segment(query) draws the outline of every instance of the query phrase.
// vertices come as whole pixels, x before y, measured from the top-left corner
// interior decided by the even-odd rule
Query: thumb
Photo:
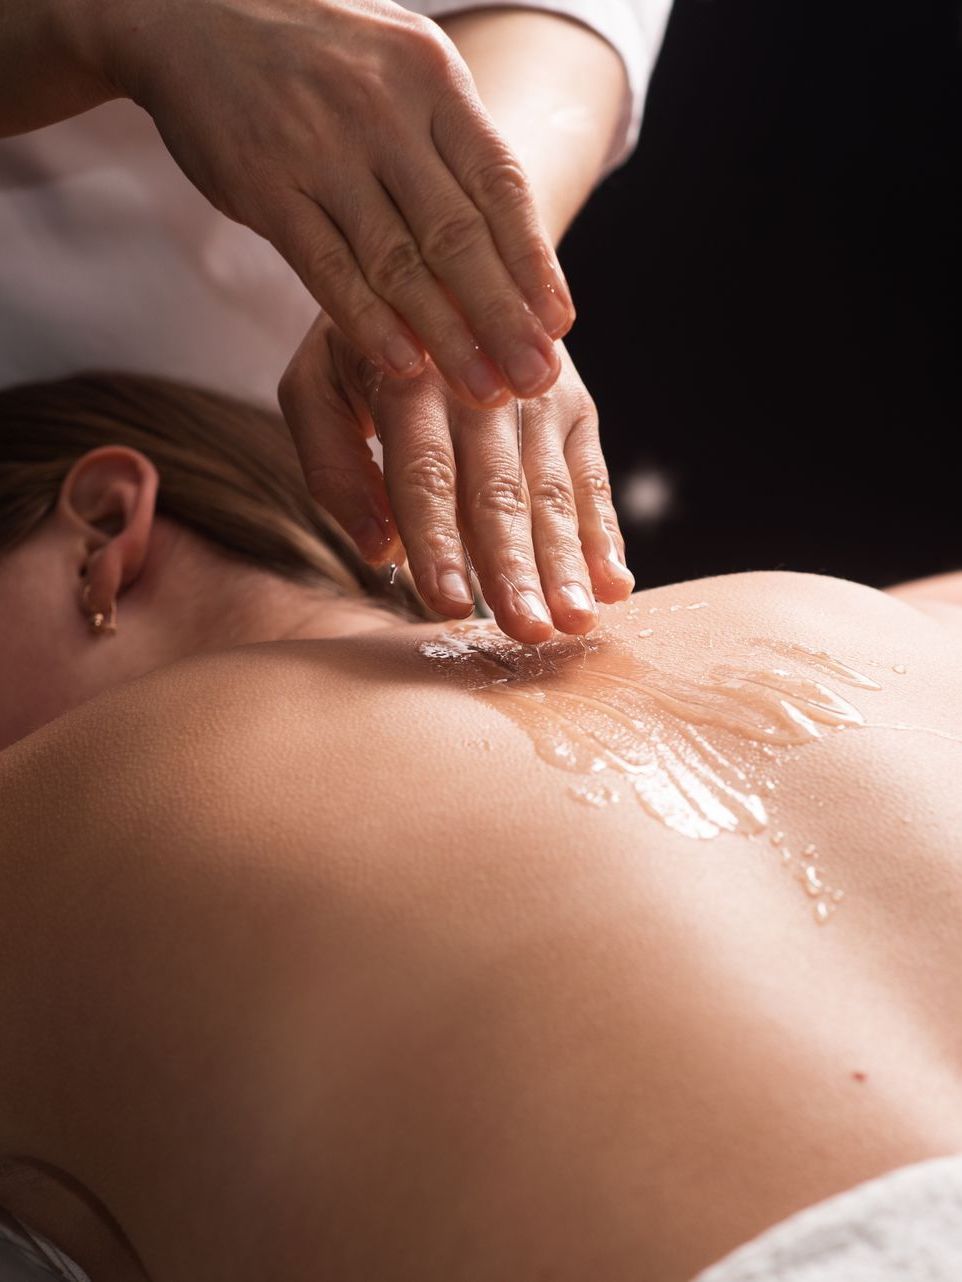
[[[362,557],[375,564],[384,564],[398,548],[398,536],[382,474],[366,441],[375,432],[370,403],[376,389],[376,369],[351,347],[325,315],[312,325],[279,383],[278,398],[294,442],[310,494],[340,524],[357,545]]]

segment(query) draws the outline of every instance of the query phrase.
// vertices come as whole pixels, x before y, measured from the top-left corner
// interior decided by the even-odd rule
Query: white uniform
[[[128,101],[117,101],[48,128],[0,141],[0,386],[96,368],[154,373],[198,383],[266,404],[275,404],[277,380],[317,312],[317,306],[287,264],[264,239],[217,213],[179,171],[145,112]],[[636,143],[649,75],[658,51],[671,0],[520,0],[522,6],[575,17],[607,38],[623,57],[629,81],[621,127],[608,160],[609,170],[627,158]],[[505,0],[412,0],[404,7],[436,18],[455,11],[494,7]]]

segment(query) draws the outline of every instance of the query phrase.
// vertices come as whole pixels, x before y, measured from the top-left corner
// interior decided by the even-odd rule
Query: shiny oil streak
[[[644,657],[648,649],[607,630],[587,638],[560,637],[532,648],[517,643],[487,625],[468,622],[418,646],[422,655],[524,729],[540,758],[575,776],[568,793],[584,805],[599,809],[632,796],[649,815],[686,837],[705,840],[726,832],[754,836],[768,832],[773,792],[772,758],[826,736],[867,724],[860,710],[826,681],[864,691],[880,689],[877,683],[832,656],[803,646],[753,639],[747,657],[713,665],[695,677],[660,667]],[[817,866],[818,852],[810,845],[796,857],[779,832],[769,839],[814,902],[815,920],[825,923],[842,897]]]

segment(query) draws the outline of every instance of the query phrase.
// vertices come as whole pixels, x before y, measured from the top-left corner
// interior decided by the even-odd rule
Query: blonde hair
[[[110,444],[127,446],[144,454],[159,471],[158,512],[188,527],[234,557],[301,584],[326,584],[343,595],[369,597],[407,618],[433,618],[404,578],[389,588],[385,576],[371,569],[309,493],[289,434],[280,416],[214,392],[153,377],[125,374],[89,373],[52,382],[23,385],[0,391],[0,555],[27,538],[54,508],[64,479],[75,461],[92,449]]]

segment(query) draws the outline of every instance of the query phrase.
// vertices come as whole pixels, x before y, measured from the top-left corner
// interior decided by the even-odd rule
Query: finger
[[[398,383],[381,391],[378,419],[384,454],[385,480],[413,579],[421,597],[430,608],[445,616],[464,618],[473,611],[474,603],[457,518],[456,467],[448,420],[447,397],[443,382],[426,378],[413,383]]]
[[[467,196],[434,149],[411,147],[386,165],[381,179],[410,227],[424,263],[452,295],[480,347],[497,365],[515,395],[525,397],[536,396],[554,384],[561,366],[558,355],[539,318],[531,311],[501,258],[483,214]],[[430,335],[419,331],[427,346],[433,352]],[[399,301],[388,297],[400,309]]]
[[[550,638],[554,629],[543,594],[531,537],[529,500],[518,455],[516,414],[513,406],[482,414],[466,411],[457,433],[458,507],[462,534],[480,582],[483,594],[503,632],[519,641],[535,645]]]
[[[353,398],[345,388],[347,370],[338,369],[322,326],[315,325],[293,358],[279,385],[278,398],[293,438],[308,487],[315,500],[333,516],[355,542],[363,558],[374,564],[383,564],[392,558],[397,559],[397,532],[380,471],[366,442],[368,424],[357,408],[361,371],[357,372]]]
[[[609,604],[626,599],[632,592],[635,580],[625,562],[625,546],[612,500],[611,487],[599,437],[597,413],[589,402],[566,438],[564,454],[572,484],[577,509],[580,541],[596,598]]]
[[[423,371],[426,355],[422,344],[407,324],[369,285],[351,247],[328,215],[307,195],[298,193],[288,197],[285,207],[277,212],[272,221],[272,243],[293,268],[319,304],[359,351],[383,371],[399,377],[412,377]]]
[[[549,335],[562,338],[576,319],[569,289],[550,239],[542,223],[528,179],[518,159],[501,136],[476,94],[461,90],[446,97],[432,120],[432,136],[438,151],[462,189],[483,215],[505,266]]]
[[[584,634],[593,629],[599,621],[589,570],[585,561],[579,536],[577,507],[571,478],[560,442],[561,435],[550,418],[560,412],[557,404],[541,401],[525,405],[522,433],[524,468],[530,502],[532,539],[543,591],[557,629],[570,634]]]
[[[509,392],[499,371],[479,349],[467,324],[425,262],[418,244],[387,191],[370,175],[339,194],[331,209],[352,245],[370,288],[395,309],[413,329],[456,394],[473,406],[486,407],[507,401]]]

